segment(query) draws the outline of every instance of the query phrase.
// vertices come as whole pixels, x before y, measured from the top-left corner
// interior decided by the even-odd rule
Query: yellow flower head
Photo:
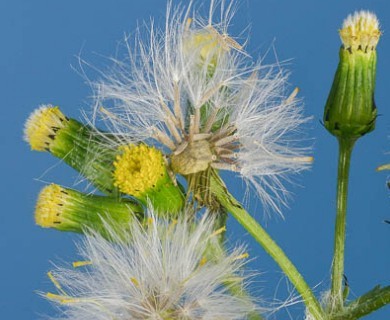
[[[58,185],[52,184],[43,188],[38,198],[37,205],[36,203],[35,218],[36,224],[40,226],[45,228],[49,228],[56,227],[63,222],[62,214],[64,210],[67,200],[67,194],[66,190]]]
[[[25,125],[24,138],[30,145],[32,150],[41,151],[49,151],[52,144],[55,139],[57,132],[65,126],[68,120],[61,112],[58,106],[54,107],[50,105],[42,106],[34,111],[27,120]]]
[[[167,176],[163,155],[159,150],[141,143],[140,145],[130,145],[121,147],[121,154],[117,156],[114,165],[114,184],[122,192],[137,197],[141,197],[152,188],[156,188],[159,181],[166,178]]]
[[[379,22],[375,14],[367,11],[360,11],[348,16],[343,23],[342,29],[339,31],[341,39],[345,48],[352,50],[363,50],[361,51],[373,50],[375,49],[379,40],[381,33],[379,27]]]

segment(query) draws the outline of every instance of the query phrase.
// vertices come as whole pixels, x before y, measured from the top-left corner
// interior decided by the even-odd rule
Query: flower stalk
[[[341,309],[343,305],[343,286],[344,264],[345,249],[346,229],[347,203],[348,194],[349,174],[351,156],[355,140],[339,138],[339,149],[337,193],[337,205],[335,229],[334,242],[334,255],[332,269],[331,301],[333,302],[332,311],[336,311]]]
[[[297,269],[282,250],[260,224],[258,224],[255,220],[228,191],[219,178],[213,174],[210,185],[212,191],[220,202],[233,216],[252,236],[274,260],[280,267],[289,279],[296,289],[301,295],[310,313],[317,319],[325,319],[325,315],[318,301],[314,295],[311,289]]]
[[[327,130],[338,139],[339,147],[337,190],[337,200],[334,245],[334,254],[332,268],[330,312],[334,314],[343,310],[344,306],[343,282],[346,230],[347,199],[348,193],[349,171],[352,151],[355,143],[362,136],[374,130],[377,111],[374,98],[376,70],[376,47],[380,37],[379,22],[374,14],[361,10],[346,18],[339,33],[342,43],[339,55],[340,59],[325,108],[324,115],[324,125]]]

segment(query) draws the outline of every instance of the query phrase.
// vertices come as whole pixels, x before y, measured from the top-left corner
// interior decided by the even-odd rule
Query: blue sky
[[[78,174],[48,154],[32,152],[22,138],[23,124],[28,115],[41,103],[59,104],[66,115],[81,119],[81,110],[89,109],[91,91],[79,73],[78,56],[98,67],[106,62],[105,57],[113,56],[124,34],[133,32],[139,23],[153,16],[158,24],[163,22],[166,1],[160,0],[124,1],[86,0],[82,1],[4,0],[0,2],[0,86],[2,105],[0,109],[1,165],[3,169],[1,189],[3,207],[0,217],[0,249],[3,257],[0,266],[0,318],[19,319],[39,319],[41,315],[54,314],[50,305],[35,293],[54,289],[45,275],[51,268],[51,262],[72,261],[76,259],[74,242],[79,236],[39,228],[34,225],[33,214],[37,194],[46,183],[53,182],[66,186],[73,186]],[[290,85],[300,87],[305,104],[305,114],[314,117],[306,133],[313,140],[315,161],[312,170],[302,174],[293,188],[294,200],[285,211],[285,221],[279,218],[265,219],[260,206],[249,204],[251,212],[263,223],[301,271],[311,286],[318,286],[315,293],[319,294],[328,287],[333,245],[337,143],[323,128],[320,122],[338,59],[339,38],[337,32],[343,19],[350,13],[359,9],[369,9],[378,14],[384,33],[378,48],[378,63],[376,101],[379,114],[376,130],[359,141],[354,151],[351,173],[346,252],[346,271],[351,287],[351,298],[356,297],[379,284],[389,284],[390,256],[390,226],[382,221],[390,218],[390,201],[385,182],[388,174],[375,172],[376,166],[390,161],[389,127],[390,121],[389,103],[390,41],[387,31],[390,27],[390,5],[388,1],[368,0],[321,1],[299,0],[242,0],[230,31],[233,36],[249,25],[250,40],[247,49],[252,56],[263,55],[272,48],[266,57],[266,62],[275,62],[273,47],[279,60],[284,61],[291,72]],[[249,244],[249,254],[254,258],[249,268],[261,271],[252,288],[265,300],[285,299],[290,289],[278,268],[257,244],[233,221],[229,221],[230,240]],[[280,312],[278,319],[300,319],[302,305],[291,307],[290,313]],[[243,196],[244,189],[238,181],[229,176],[231,185],[238,186],[234,191],[238,198]],[[388,308],[366,318],[371,319],[390,319]]]

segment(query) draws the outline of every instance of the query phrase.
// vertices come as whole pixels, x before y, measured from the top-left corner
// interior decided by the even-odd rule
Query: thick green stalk
[[[210,182],[211,191],[213,192],[219,201],[233,216],[253,237],[266,251],[280,267],[293,284],[296,289],[301,295],[309,311],[316,319],[321,320],[326,318],[324,312],[315,296],[310,288],[296,268],[288,258],[281,248],[277,245],[267,232],[250,216],[248,212],[244,210],[240,203],[229,193],[218,176],[212,175]]]
[[[355,140],[346,138],[339,138],[339,151],[337,193],[337,205],[335,229],[334,244],[334,253],[332,269],[332,283],[331,290],[332,312],[336,312],[342,309],[343,305],[343,289],[344,261],[345,249],[346,227],[346,221],[347,201],[349,176],[350,160]]]
[[[389,304],[390,302],[390,286],[384,287],[376,286],[375,288],[353,301],[348,304],[341,312],[332,316],[332,320],[354,320],[359,319]]]

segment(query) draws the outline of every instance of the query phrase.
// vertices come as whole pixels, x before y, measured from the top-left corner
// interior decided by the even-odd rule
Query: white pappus
[[[46,297],[58,305],[62,311],[61,319],[105,319],[158,319],[165,320],[179,319],[183,320],[200,319],[208,320],[225,319],[246,319],[248,314],[258,309],[248,296],[232,295],[229,290],[229,283],[241,286],[246,278],[241,271],[245,262],[243,248],[237,248],[229,254],[223,254],[217,259],[210,259],[208,251],[214,241],[218,242],[216,235],[218,231],[213,230],[214,221],[206,216],[195,225],[180,219],[171,223],[151,217],[145,227],[138,223],[133,223],[128,231],[118,234],[108,227],[112,241],[107,240],[92,230],[79,246],[81,257],[87,262],[76,262],[83,267],[69,268],[56,267],[49,275],[57,289],[58,293],[47,293]]]
[[[175,8],[168,4],[165,29],[159,29],[153,25],[149,28],[147,40],[143,38],[142,32],[138,32],[132,48],[128,41],[128,60],[115,60],[113,69],[94,84],[96,103],[92,122],[96,124],[99,115],[111,131],[107,143],[112,145],[144,142],[162,149],[166,155],[173,173],[182,175],[187,179],[190,190],[201,204],[208,205],[209,193],[208,176],[219,169],[235,172],[254,188],[265,206],[281,214],[281,206],[285,206],[289,194],[283,183],[290,180],[290,174],[307,169],[313,158],[305,155],[311,149],[302,145],[301,127],[308,119],[302,115],[302,104],[296,97],[298,90],[288,91],[288,74],[277,65],[265,65],[261,62],[253,61],[238,42],[228,35],[228,27],[235,10],[234,1],[211,1],[208,20],[201,18],[191,2],[187,9]],[[220,20],[213,23],[213,18],[219,12]]]

